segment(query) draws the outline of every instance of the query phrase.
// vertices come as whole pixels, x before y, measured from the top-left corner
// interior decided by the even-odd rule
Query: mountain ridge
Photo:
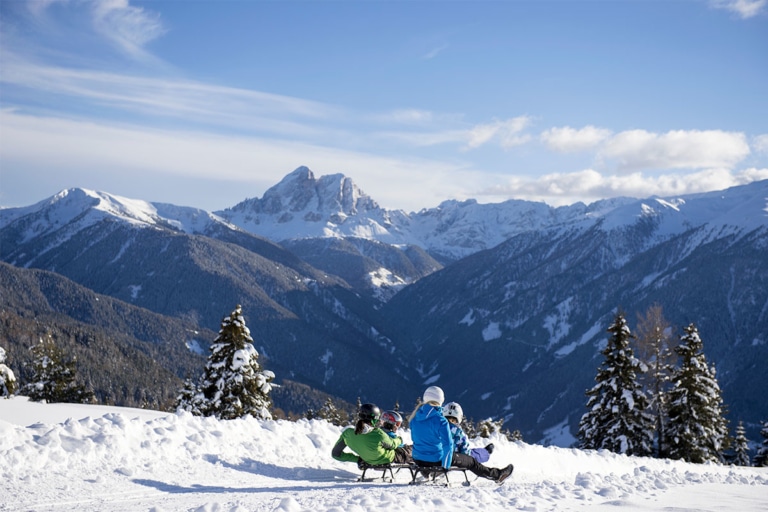
[[[619,307],[633,315],[658,302],[677,327],[696,322],[736,413],[754,428],[757,409],[768,407],[767,399],[757,398],[758,407],[738,394],[758,392],[749,364],[766,355],[765,329],[768,299],[768,180],[714,192],[662,198],[620,198],[558,208],[517,200],[485,205],[472,201],[445,201],[437,208],[409,214],[384,210],[341,174],[317,180],[308,168],[298,168],[264,195],[269,201],[247,200],[226,211],[211,213],[189,208],[130,200],[103,193],[79,193],[88,203],[67,216],[32,208],[0,210],[0,259],[19,266],[38,266],[64,274],[104,293],[214,328],[232,301],[244,300],[269,341],[261,347],[288,377],[352,401],[360,395],[385,404],[394,397],[409,404],[425,384],[439,383],[454,397],[474,405],[470,417],[499,416],[530,438],[546,439],[548,428],[576,428],[584,390],[590,387],[605,329]],[[388,383],[385,397],[356,372],[362,360],[367,371]],[[490,383],[484,376],[489,367],[509,380]],[[463,355],[471,346],[481,356],[479,361],[467,361]],[[101,200],[115,203],[93,211],[94,194]],[[280,234],[275,240],[263,235],[272,230]]]

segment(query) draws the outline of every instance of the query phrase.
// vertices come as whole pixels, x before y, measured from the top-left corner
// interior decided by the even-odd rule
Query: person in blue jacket
[[[470,455],[455,453],[455,449],[449,423],[443,414],[442,407],[444,400],[444,392],[439,386],[430,386],[425,390],[420,403],[409,418],[413,446],[412,453],[412,458],[418,466],[427,468],[432,467],[441,467],[447,469],[453,466],[469,470],[477,476],[492,480],[500,484],[512,474],[513,468],[512,463],[503,469],[495,468],[490,468],[480,463]]]

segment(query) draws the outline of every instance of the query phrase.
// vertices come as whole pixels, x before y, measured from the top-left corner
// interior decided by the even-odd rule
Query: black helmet
[[[366,403],[361,405],[358,415],[359,419],[364,421],[369,422],[373,425],[377,423],[381,415],[380,409],[374,404],[370,403]]]

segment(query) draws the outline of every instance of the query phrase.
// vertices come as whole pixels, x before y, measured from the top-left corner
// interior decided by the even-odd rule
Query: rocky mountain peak
[[[302,213],[311,217],[324,218],[337,214],[352,215],[379,208],[377,203],[362,191],[351,179],[341,174],[324,175],[317,179],[313,172],[305,166],[301,166],[287,175],[277,184],[266,191],[261,199],[250,199],[233,207],[231,211],[271,215],[292,214]]]

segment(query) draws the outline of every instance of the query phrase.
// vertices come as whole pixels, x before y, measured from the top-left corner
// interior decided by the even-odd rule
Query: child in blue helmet
[[[465,454],[471,456],[481,463],[487,462],[495,446],[491,443],[482,448],[469,448],[469,440],[466,434],[463,430],[460,425],[463,419],[463,410],[459,403],[451,402],[442,407],[444,415],[449,422],[454,444],[454,448],[456,452]]]
[[[442,404],[444,400],[444,393],[442,389],[436,386],[430,386],[425,391],[422,398],[422,403],[414,410],[409,419],[413,444],[412,456],[415,463],[421,467],[428,468],[441,467],[447,469],[452,466],[470,470],[475,475],[501,483],[512,474],[513,468],[511,464],[502,469],[487,467],[469,455],[456,452],[449,421],[443,416]]]

